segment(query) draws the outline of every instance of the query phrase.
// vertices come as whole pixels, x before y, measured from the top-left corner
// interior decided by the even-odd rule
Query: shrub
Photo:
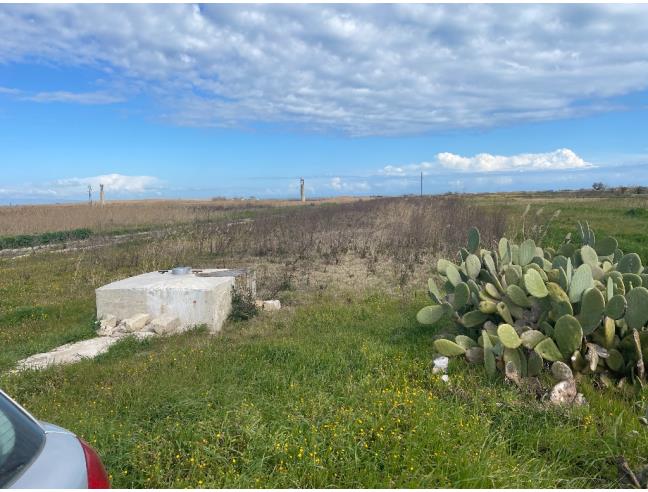
[[[248,320],[254,317],[258,314],[258,307],[256,306],[255,299],[251,291],[232,287],[232,309],[228,317],[229,320],[236,321],[243,321]]]
[[[648,363],[648,288],[648,276],[638,255],[621,251],[613,237],[597,238],[588,225],[579,225],[580,242],[574,242],[570,233],[557,250],[538,247],[531,238],[518,245],[505,238],[500,239],[495,253],[481,248],[480,232],[474,226],[469,232],[467,245],[459,251],[457,264],[443,258],[437,262],[437,271],[442,279],[446,295],[442,296],[434,279],[429,279],[429,294],[435,303],[420,310],[417,317],[422,324],[433,324],[445,316],[454,320],[454,328],[434,341],[435,350],[445,356],[464,356],[469,362],[483,364],[490,376],[499,371],[524,377],[538,375],[546,362],[552,364],[552,372],[556,379],[571,379],[574,372],[593,375],[608,383],[614,378],[633,383],[645,380],[644,364]]]

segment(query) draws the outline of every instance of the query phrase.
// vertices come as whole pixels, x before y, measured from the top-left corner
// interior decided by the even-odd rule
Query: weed
[[[247,290],[245,289],[232,287],[232,308],[230,313],[228,319],[232,321],[245,321],[252,318],[258,314],[258,308],[255,302],[255,298],[251,290]]]

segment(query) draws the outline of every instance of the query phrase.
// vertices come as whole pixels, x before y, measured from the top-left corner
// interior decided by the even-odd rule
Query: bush
[[[493,376],[499,369],[511,379],[539,374],[546,362],[552,364],[552,374],[559,380],[573,379],[573,372],[591,375],[607,383],[616,378],[639,386],[645,379],[645,366],[648,362],[648,289],[648,275],[644,270],[641,259],[636,253],[625,253],[619,249],[616,239],[609,237],[598,239],[588,225],[579,225],[579,245],[568,235],[558,249],[538,247],[531,238],[518,245],[504,238],[500,239],[496,253],[481,248],[479,231],[474,227],[469,231],[467,247],[460,249],[457,263],[442,259],[437,262],[437,271],[443,278],[446,295],[442,296],[434,279],[429,279],[429,293],[435,304],[422,308],[416,317],[422,324],[433,324],[445,316],[454,320],[454,329],[438,338],[434,343],[435,350],[445,356],[464,356],[471,363],[484,364],[488,373]]]
[[[243,321],[248,320],[258,315],[259,310],[255,303],[255,299],[251,291],[233,287],[232,290],[232,309],[228,317],[229,320],[234,321]]]
[[[5,249],[12,249],[30,247],[34,247],[48,244],[59,243],[71,240],[83,240],[88,238],[92,235],[92,231],[87,228],[80,228],[68,231],[48,232],[42,234],[9,236],[0,238],[0,250]]]

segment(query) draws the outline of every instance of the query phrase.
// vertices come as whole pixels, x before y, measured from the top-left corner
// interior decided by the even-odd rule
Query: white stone
[[[268,311],[273,311],[280,310],[281,308],[281,304],[279,300],[266,300],[264,301],[263,302],[263,310]]]
[[[61,346],[49,352],[36,354],[18,362],[17,366],[17,370],[32,369],[41,369],[53,365],[63,364],[76,362],[84,358],[93,358],[102,353],[106,352],[110,346],[119,341],[119,338],[105,337],[98,337],[91,339],[82,341]]]
[[[99,327],[97,330],[97,335],[102,336],[111,336],[114,331],[117,324],[117,318],[114,316],[107,316],[99,321]]]
[[[435,358],[433,362],[434,366],[433,367],[433,374],[441,373],[445,373],[446,372],[448,367],[449,361],[448,357],[444,356],[440,356],[436,358]]]
[[[114,328],[117,324],[118,321],[115,315],[108,315],[106,316],[105,316],[100,320],[100,324],[102,328]]]
[[[122,323],[126,332],[134,332],[142,330],[146,325],[150,319],[150,315],[145,313],[141,313],[133,316],[129,318],[122,320]]]
[[[571,379],[569,380],[565,380],[558,383],[551,389],[549,396],[550,402],[557,405],[573,404],[577,395],[577,391],[575,381]]]
[[[447,374],[443,374],[441,377],[441,380],[447,383],[449,382],[449,376]]]
[[[141,340],[153,337],[157,335],[156,333],[149,331],[138,331],[128,335],[132,336],[138,340]]]
[[[138,314],[147,313],[153,318],[167,315],[178,318],[183,329],[188,329],[204,323],[212,333],[219,331],[231,310],[231,292],[235,282],[235,276],[199,276],[194,273],[183,275],[174,275],[170,273],[150,272],[106,285],[96,290],[97,317],[101,318],[106,315],[113,315],[120,319],[129,318]],[[223,272],[223,269],[202,270],[202,273]]]
[[[176,333],[183,331],[180,325],[180,320],[176,317],[168,315],[164,315],[153,319],[150,323],[150,329],[157,334],[162,335],[168,335]]]

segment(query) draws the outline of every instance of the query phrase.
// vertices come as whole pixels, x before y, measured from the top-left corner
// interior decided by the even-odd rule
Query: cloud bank
[[[461,173],[483,173],[529,171],[574,170],[580,170],[596,167],[592,164],[587,162],[570,149],[562,148],[551,152],[541,153],[525,153],[508,156],[494,155],[486,153],[481,153],[471,157],[463,156],[447,152],[438,153],[434,162],[426,162],[401,166],[387,165],[379,173],[390,176],[404,176],[422,173],[432,173],[444,170]]]
[[[0,64],[40,63],[49,66],[94,70],[112,92],[89,87],[84,97],[76,88],[58,87],[36,99],[104,104],[115,98],[144,94],[156,101],[155,116],[173,124],[195,126],[252,126],[261,123],[356,135],[396,135],[463,128],[481,128],[580,116],[624,107],[617,97],[648,89],[648,7],[644,5],[509,5],[503,4],[437,5],[152,5],[49,4],[45,5],[0,5]]]
[[[78,178],[76,177],[56,180],[53,187],[63,192],[69,192],[90,186],[97,191],[102,183],[106,192],[110,191],[117,193],[126,193],[135,194],[148,192],[159,188],[161,183],[158,178],[151,176],[131,176],[114,173],[92,177]]]
[[[45,183],[28,183],[18,187],[10,187],[0,188],[0,197],[15,198],[46,198],[50,200],[63,199],[82,200],[87,198],[88,186],[91,186],[95,197],[99,196],[100,185],[103,184],[108,197],[131,197],[135,198],[155,194],[165,189],[164,184],[160,179],[152,176],[132,176],[114,173],[89,177],[76,177],[60,179]]]

